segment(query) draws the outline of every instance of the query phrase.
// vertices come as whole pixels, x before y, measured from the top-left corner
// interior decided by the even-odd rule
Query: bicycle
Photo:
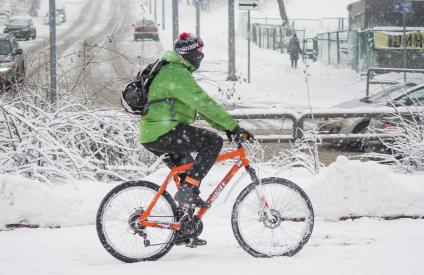
[[[190,240],[187,246],[194,247],[193,240],[200,235],[203,229],[202,216],[207,212],[206,208],[198,209],[196,213],[194,208],[179,208],[166,189],[172,179],[179,188],[180,184],[180,174],[188,170],[193,164],[186,164],[178,167],[173,167],[161,186],[147,181],[136,181],[126,182],[112,189],[101,202],[96,219],[96,227],[99,238],[103,246],[111,255],[120,260],[127,263],[156,260],[168,253],[175,243],[182,238]],[[245,140],[239,138],[235,140],[238,149],[219,155],[215,163],[234,159],[235,162],[227,174],[210,195],[206,202],[212,205],[237,172],[244,167],[251,178],[252,182],[238,195],[232,210],[231,222],[234,235],[241,247],[248,253],[255,257],[292,256],[302,249],[311,236],[314,224],[314,214],[311,202],[305,192],[294,183],[286,179],[274,177],[259,179],[246,154]]]

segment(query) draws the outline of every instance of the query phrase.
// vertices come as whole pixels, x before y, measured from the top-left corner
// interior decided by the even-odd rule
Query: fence
[[[340,65],[348,66],[350,62],[349,50],[348,31],[337,31],[335,32],[331,32],[319,34],[317,36],[318,58],[317,58],[320,62],[337,66]]]
[[[280,25],[263,24],[253,23],[251,28],[252,32],[251,33],[252,42],[259,46],[258,47],[267,49],[278,50],[283,52],[286,47],[288,43],[289,38],[296,32],[301,42],[305,37],[305,30],[297,30],[290,27],[284,27]]]
[[[305,121],[314,117],[317,121],[321,119],[342,118],[364,118],[369,119],[374,118],[389,117],[395,115],[411,115],[412,113],[408,111],[404,112],[400,112],[395,110],[388,111],[386,107],[383,111],[377,111],[368,111],[360,112],[348,110],[329,112],[323,112],[305,113],[299,114],[291,112],[271,112],[263,113],[248,111],[245,113],[241,110],[234,110],[230,112],[234,118],[242,120],[276,120],[287,119],[292,122],[291,134],[285,135],[280,134],[274,135],[260,135],[256,136],[259,142],[268,143],[278,143],[299,140],[304,136],[305,130]],[[342,140],[346,142],[376,141],[382,139],[392,138],[396,136],[395,134],[379,134],[375,133],[359,134],[327,134],[317,133],[317,138],[322,141],[329,141],[334,142]]]
[[[247,23],[246,16],[241,16],[239,24],[239,31],[246,39],[249,34],[253,42],[261,48],[278,50],[283,53],[290,38],[295,31],[302,43],[303,59],[308,58],[319,61],[326,64],[343,67],[349,67],[358,72],[367,70],[372,67],[387,67],[398,68],[403,67],[402,61],[403,51],[400,46],[402,41],[402,33],[399,28],[391,27],[389,29],[382,27],[377,27],[361,31],[349,30],[344,30],[347,26],[345,18],[327,18],[328,22],[334,21],[332,28],[338,30],[324,33],[318,33],[317,30],[322,30],[324,19],[293,19],[290,26],[281,26],[280,19],[274,18],[252,18],[251,33],[247,34]],[[407,64],[408,68],[420,69],[424,68],[424,36],[423,34],[424,28],[408,28],[407,43],[408,47],[406,52]],[[313,37],[307,37],[306,29],[309,35],[313,34]],[[273,24],[269,24],[269,22],[277,22]],[[316,26],[311,25],[312,21]]]

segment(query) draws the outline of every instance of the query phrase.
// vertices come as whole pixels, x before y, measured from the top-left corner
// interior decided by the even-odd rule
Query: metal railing
[[[344,118],[361,118],[368,119],[385,117],[389,117],[395,115],[411,115],[414,113],[407,111],[408,112],[394,110],[387,107],[388,110],[380,111],[368,111],[360,112],[348,110],[329,112],[322,112],[318,111],[313,113],[305,113],[299,114],[291,112],[283,112],[267,113],[261,114],[256,111],[251,113],[241,113],[240,110],[235,110],[230,112],[235,119],[246,120],[264,120],[268,119],[273,120],[284,119],[288,119],[292,121],[292,127],[290,130],[291,134],[287,135],[276,134],[268,135],[257,135],[256,137],[260,142],[267,143],[276,143],[292,141],[302,139],[305,135],[305,121],[314,118],[317,122],[321,119]],[[363,141],[373,141],[395,137],[396,134],[375,133],[357,134],[326,134],[316,131],[316,136],[319,140],[324,141],[333,142],[342,140],[346,142]],[[241,112],[249,112],[244,110]]]

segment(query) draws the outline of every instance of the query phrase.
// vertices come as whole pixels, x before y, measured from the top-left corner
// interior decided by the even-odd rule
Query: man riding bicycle
[[[168,167],[177,166],[188,163],[193,163],[192,167],[185,175],[181,175],[181,185],[174,198],[180,205],[185,204],[195,207],[207,208],[208,206],[199,196],[199,187],[202,180],[211,168],[223,146],[223,139],[215,133],[205,129],[189,126],[194,122],[197,112],[206,119],[213,128],[233,134],[251,136],[248,132],[239,126],[235,120],[214,100],[198,85],[191,74],[198,69],[203,58],[203,41],[192,34],[183,32],[174,43],[174,52],[168,51],[160,58],[166,62],[154,79],[150,86],[148,96],[149,101],[166,98],[173,98],[172,102],[166,101],[150,105],[148,113],[140,120],[140,141],[145,148],[157,156],[168,154],[164,161]],[[194,160],[190,153],[198,153]]]

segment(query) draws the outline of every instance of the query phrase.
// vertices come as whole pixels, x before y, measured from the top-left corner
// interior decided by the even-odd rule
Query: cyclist
[[[140,141],[145,148],[157,156],[168,154],[164,161],[168,167],[177,166],[192,162],[194,166],[184,175],[180,175],[181,185],[175,196],[175,200],[180,204],[186,204],[197,207],[209,207],[199,196],[199,185],[212,166],[222,148],[223,139],[215,133],[205,129],[190,126],[194,121],[197,113],[203,116],[213,128],[233,134],[252,136],[247,131],[238,126],[237,122],[214,100],[197,84],[192,75],[194,71],[198,69],[204,56],[203,52],[204,42],[191,33],[182,32],[174,44],[174,52],[170,51],[164,53],[161,59],[167,62],[155,77],[149,89],[148,100],[171,98],[175,100],[151,105],[148,112],[140,121]],[[194,160],[190,153],[198,153]]]

